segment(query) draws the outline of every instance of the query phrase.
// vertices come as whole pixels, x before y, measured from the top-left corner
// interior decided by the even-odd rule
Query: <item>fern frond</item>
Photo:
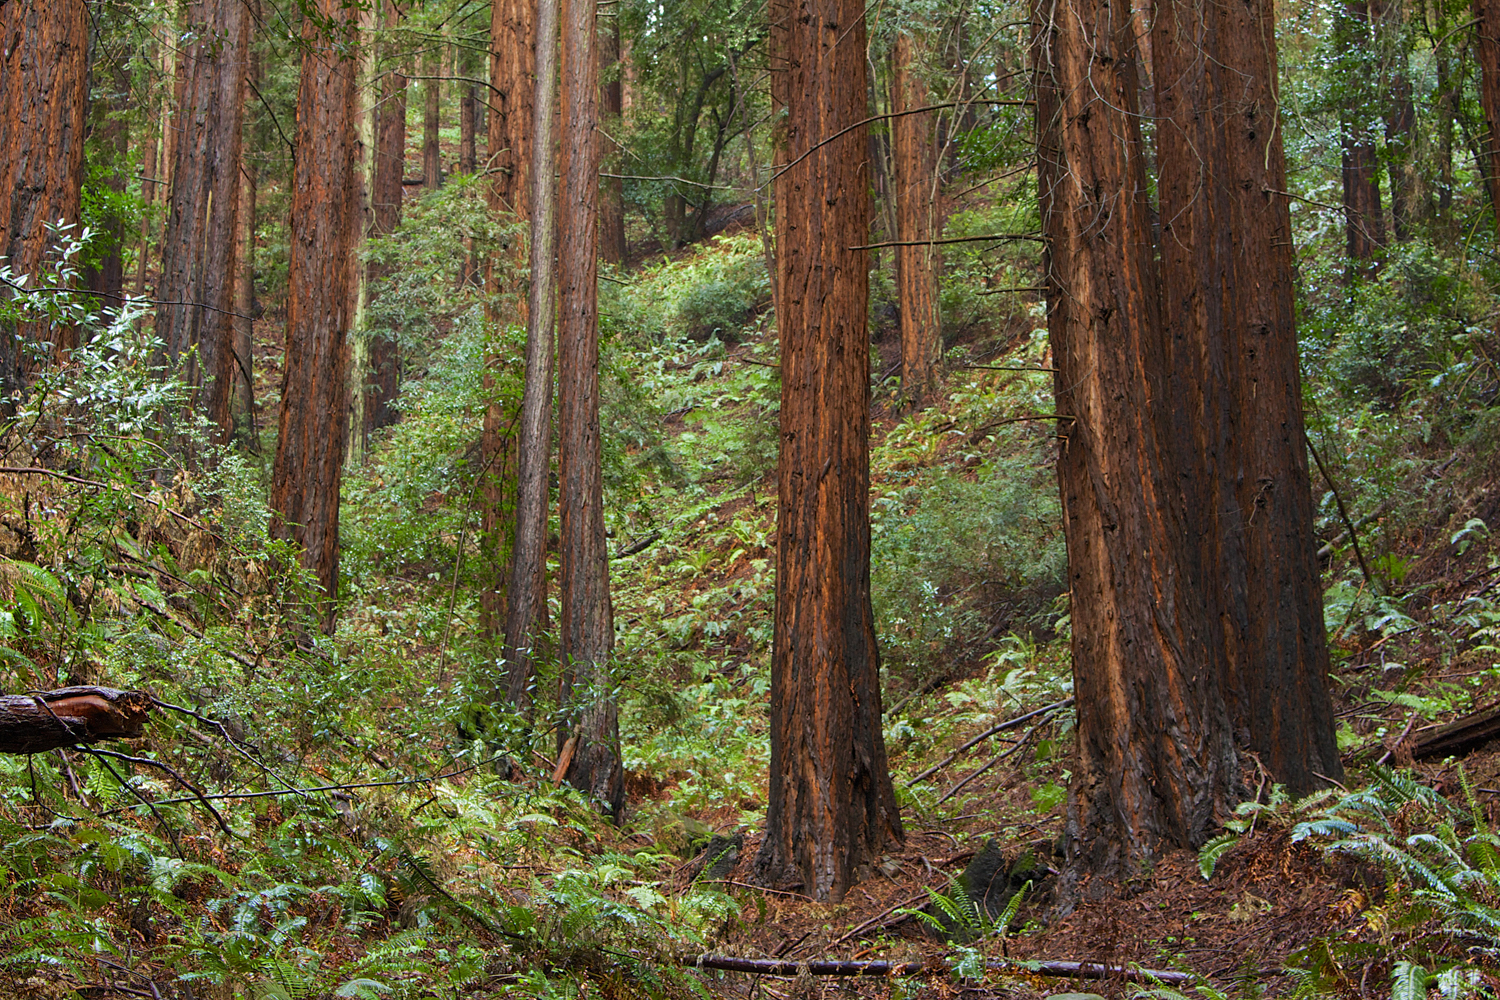
[[[1198,856],[1198,865],[1200,873],[1205,880],[1211,879],[1220,858],[1235,846],[1240,841],[1240,835],[1235,833],[1225,833],[1206,842],[1200,850]]]
[[[1420,965],[1409,961],[1397,961],[1393,969],[1393,983],[1392,1000],[1426,1000],[1429,980],[1429,975],[1426,969]]]

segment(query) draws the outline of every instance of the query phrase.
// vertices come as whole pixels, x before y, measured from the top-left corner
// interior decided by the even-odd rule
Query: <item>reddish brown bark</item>
[[[440,63],[436,57],[429,56],[424,63],[422,86],[424,101],[423,130],[423,186],[426,191],[435,191],[442,181],[441,160],[439,141],[440,117],[440,82],[437,78],[440,72]]]
[[[1276,66],[1272,7],[1264,0],[1227,7],[1209,0],[1163,0],[1154,18],[1158,129],[1162,304],[1167,331],[1168,429],[1187,506],[1190,546],[1209,604],[1206,635],[1219,652],[1203,666],[1225,670],[1224,692],[1235,726],[1276,780],[1302,794],[1341,774],[1326,678],[1328,669],[1298,368],[1290,226],[1283,150],[1274,114]]]
[[[1477,54],[1481,72],[1481,97],[1487,129],[1484,152],[1487,161],[1482,168],[1495,212],[1498,226],[1500,226],[1500,0],[1473,0],[1473,12],[1476,22]]]
[[[253,450],[259,449],[256,421],[253,377],[254,319],[257,309],[254,275],[255,267],[255,231],[257,212],[258,170],[242,142],[239,170],[240,183],[234,305],[233,388],[231,407],[236,436]],[[259,54],[252,45],[246,83],[258,87],[261,79],[261,62]],[[259,5],[257,1],[252,9],[252,19],[258,15]],[[254,99],[247,86],[246,102]]]
[[[782,384],[778,489],[776,603],[772,659],[770,792],[764,839],[756,864],[763,880],[802,884],[802,891],[820,900],[839,900],[890,842],[904,839],[882,741],[879,665],[870,600],[869,555],[869,344],[866,323],[868,283],[866,250],[851,249],[867,242],[870,211],[866,129],[855,125],[866,116],[865,26],[862,0],[776,0],[770,9],[773,101],[785,114],[785,131],[777,145],[776,213]]]
[[[298,151],[293,180],[285,362],[277,449],[272,474],[271,505],[277,516],[272,526],[276,536],[296,542],[330,603],[325,625],[332,628],[332,602],[336,595],[338,558],[338,504],[347,420],[346,351],[356,201],[354,116],[357,64],[349,53],[354,39],[354,11],[339,0],[317,0],[317,11],[339,38],[328,37],[311,17],[304,22],[303,37],[308,47],[302,59],[297,112]]]
[[[1187,522],[1174,468],[1165,405],[1168,347],[1160,319],[1159,290],[1138,116],[1138,75],[1130,4],[1125,0],[1068,0],[1033,6],[1041,209],[1048,246],[1048,299],[1057,411],[1071,418],[1060,422],[1059,474],[1069,560],[1075,689],[1078,708],[1078,758],[1070,788],[1066,828],[1071,874],[1128,875],[1148,864],[1166,845],[1200,845],[1226,814],[1237,770],[1196,563],[1186,539]],[[1158,80],[1163,52],[1154,51]]]
[[[623,151],[613,137],[619,135],[622,127],[622,100],[620,27],[618,13],[601,20],[599,28],[599,55],[602,86],[601,97],[603,128],[599,134],[602,162],[608,167],[614,164],[614,158]],[[601,259],[616,265],[625,264],[627,252],[622,178],[606,177],[600,180],[600,233]]]
[[[934,113],[902,114],[932,104],[921,71],[922,46],[908,31],[897,35],[893,57],[892,98],[892,160],[897,242],[919,244],[941,235],[940,195],[937,183],[937,157]],[[895,247],[902,353],[902,392],[908,404],[918,409],[929,400],[936,386],[937,368],[943,350],[938,302],[938,281],[942,258],[934,245],[904,245]]]
[[[53,223],[76,224],[79,217],[85,132],[87,20],[83,0],[13,0],[0,7],[0,171],[0,255],[14,274],[36,279],[52,242],[46,227]],[[72,346],[75,331],[42,320],[0,330],[0,393],[7,396],[24,391],[26,380],[49,344],[62,350]]]
[[[189,8],[183,54],[184,84],[174,120],[177,135],[169,211],[162,251],[162,272],[157,287],[156,333],[174,362],[196,348],[183,374],[194,389],[194,402],[223,440],[231,434],[230,398],[234,375],[234,285],[241,139],[251,23],[248,6],[241,0],[196,0]]]
[[[559,406],[560,600],[559,652],[563,675],[559,701],[569,721],[559,732],[571,730],[578,743],[565,776],[570,783],[601,801],[618,822],[625,801],[616,704],[609,670],[613,636],[602,490],[602,445],[600,437],[597,289],[599,143],[595,135],[599,97],[594,0],[562,0],[558,8],[561,31],[561,118],[558,215],[560,307],[558,325]]]

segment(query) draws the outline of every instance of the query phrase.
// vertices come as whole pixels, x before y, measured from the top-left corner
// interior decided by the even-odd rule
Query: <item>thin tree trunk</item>
[[[248,7],[240,0],[196,0],[188,10],[188,33],[193,40],[183,52],[184,85],[174,121],[178,132],[168,222],[164,237],[162,274],[157,287],[156,333],[174,362],[190,354],[185,374],[194,391],[194,403],[224,441],[232,435],[230,400],[235,369],[233,312],[240,155],[251,24]]]
[[[596,11],[594,0],[562,0],[559,13],[561,28],[561,124],[559,174],[562,196],[558,200],[559,338],[560,658],[563,673],[559,702],[568,721],[558,733],[572,731],[577,743],[565,776],[570,783],[601,801],[618,823],[625,800],[617,715],[610,663],[613,636],[603,504],[597,297],[599,201],[599,143],[595,135],[599,110]]]
[[[255,271],[255,231],[257,216],[258,170],[248,154],[249,144],[242,142],[239,172],[240,183],[236,264],[234,334],[234,387],[232,411],[237,437],[253,450],[259,450],[258,430],[256,426],[253,376],[254,318],[256,314]],[[260,52],[252,45],[249,56],[248,83],[258,87],[262,78]],[[251,10],[252,18],[259,17],[259,4],[257,0]],[[247,86],[246,103],[255,99]]]
[[[439,143],[441,86],[439,81],[440,63],[436,57],[429,56],[426,60],[423,74],[425,78],[422,82],[424,99],[423,166],[424,191],[435,191],[442,182],[440,147]]]
[[[778,272],[770,230],[769,207],[765,204],[749,109],[748,97],[741,87],[735,55],[731,48],[728,54],[732,81],[735,91],[736,99],[741,111],[747,161],[753,186],[757,228],[760,236],[764,261],[774,310],[780,306]]]
[[[1171,452],[1162,419],[1167,361],[1139,122],[1134,29],[1128,0],[1063,0],[1033,6],[1041,211],[1047,242],[1048,321],[1054,359],[1060,442],[1059,471],[1070,572],[1075,687],[1078,710],[1078,757],[1070,787],[1066,828],[1070,881],[1087,871],[1097,878],[1135,874],[1167,845],[1200,845],[1226,815],[1236,775],[1235,754],[1212,649]]]
[[[1346,117],[1341,130],[1343,203],[1346,219],[1346,249],[1355,269],[1364,270],[1375,254],[1385,243],[1385,226],[1377,173],[1378,155],[1373,141],[1365,132],[1364,123]],[[1343,45],[1349,48],[1367,47],[1371,41],[1366,0],[1346,0],[1340,26]]]
[[[360,267],[357,260],[373,227],[373,198],[376,181],[379,108],[371,98],[376,92],[376,65],[373,38],[378,8],[363,8],[358,16],[362,38],[359,61],[359,82],[355,89],[356,106],[354,110],[357,202],[355,224],[355,261],[350,273],[351,344],[349,428],[346,437],[346,461],[351,467],[364,464],[371,428],[369,397],[363,390],[368,379],[371,359],[371,338],[367,332],[371,287],[369,266]]]
[[[1420,204],[1420,176],[1416,168],[1415,110],[1406,37],[1405,12],[1399,0],[1369,0],[1380,64],[1380,85],[1384,96],[1385,156],[1389,180],[1394,238],[1398,243],[1410,240]]]
[[[1497,227],[1500,227],[1500,0],[1473,0],[1473,12],[1476,20],[1477,54],[1481,78],[1481,96],[1486,126],[1486,134],[1481,165],[1492,204],[1495,208]]]
[[[932,103],[921,73],[922,45],[904,31],[897,36],[893,61],[892,112],[900,117],[891,119],[896,215],[896,241],[919,244],[941,235],[940,195],[937,183],[937,153],[934,136],[934,113],[903,114]],[[941,260],[937,247],[930,245],[904,245],[895,247],[902,351],[902,391],[909,405],[917,409],[929,402],[936,387],[937,369],[942,353],[941,323],[938,306],[938,282]]]
[[[294,541],[302,551],[304,564],[314,573],[327,601],[323,625],[331,631],[338,570],[338,506],[347,420],[346,337],[349,325],[349,292],[356,219],[357,180],[354,169],[354,107],[358,66],[347,44],[356,35],[353,9],[336,0],[315,0],[319,19],[306,18],[302,36],[308,47],[303,56],[298,91],[298,149],[293,182],[285,360],[277,450],[272,471],[271,505],[276,514],[272,529],[276,537]],[[328,25],[333,38],[318,29],[318,20]]]
[[[850,249],[867,242],[870,216],[865,128],[857,123],[867,116],[865,5],[859,0],[776,0],[770,9],[773,102],[785,114],[784,141],[778,143],[777,248],[780,277],[781,404],[776,596],[772,660],[770,789],[765,836],[755,865],[762,879],[779,883],[801,882],[802,891],[820,900],[838,901],[891,842],[903,841],[882,735],[879,665],[870,600],[868,280],[866,251]]]
[[[408,82],[398,67],[394,66],[382,77],[374,186],[372,198],[372,235],[388,236],[400,225],[403,200],[407,128],[406,123]],[[368,372],[364,387],[369,430],[373,431],[394,424],[400,416],[394,402],[399,394],[401,361],[398,343],[388,332],[369,338]],[[386,28],[393,31],[398,27],[402,14],[400,5],[394,0],[386,0],[385,13]],[[372,263],[368,281],[376,284],[385,274],[385,267]]]
[[[1162,0],[1154,18],[1158,129],[1161,278],[1167,379],[1166,440],[1174,444],[1191,543],[1186,547],[1206,599],[1205,635],[1213,653],[1201,669],[1224,671],[1223,693],[1235,725],[1276,779],[1303,794],[1341,773],[1326,679],[1328,668],[1302,415],[1288,206],[1282,143],[1274,117],[1276,65],[1272,8],[1265,0],[1225,8],[1212,0]]]
[[[85,130],[88,28],[84,0],[13,0],[0,7],[0,158],[4,182],[0,187],[0,253],[14,274],[36,278],[53,243],[46,228],[53,222],[78,223],[80,207]],[[0,395],[12,397],[25,391],[27,380],[48,345],[64,351],[73,345],[74,330],[42,320],[0,325]]]
[[[463,85],[460,100],[460,132],[461,136],[459,170],[465,174],[472,175],[476,169],[476,126],[477,94],[476,85],[470,82]]]
[[[95,148],[105,155],[105,162],[98,164],[105,176],[105,187],[117,197],[126,191],[125,165],[128,161],[129,145],[129,113],[131,80],[127,65],[117,62],[112,66],[106,91],[102,96],[96,92],[91,95],[91,112],[97,116],[94,135]],[[124,219],[111,208],[106,214],[101,227],[106,249],[101,260],[85,272],[86,286],[96,295],[99,306],[111,310],[120,310],[124,288]]]
[[[600,22],[599,39],[600,72],[604,81],[601,94],[603,128],[600,133],[602,163],[616,166],[611,172],[619,172],[614,160],[624,151],[612,137],[622,134],[622,100],[620,26],[618,13],[613,13]],[[601,178],[600,219],[601,258],[605,261],[621,267],[625,264],[627,253],[622,178]]]
[[[512,580],[513,539],[517,533],[516,517],[526,501],[515,493],[520,475],[517,465],[527,459],[518,453],[516,402],[498,398],[499,374],[515,360],[498,346],[505,338],[497,338],[485,361],[484,386],[489,397],[482,433],[481,630],[492,643],[503,643],[511,597],[520,586],[528,592],[521,599],[527,607],[545,606],[544,575],[518,584]],[[496,0],[492,7],[490,69],[489,169],[493,171],[488,192],[490,208],[497,217],[519,224],[530,216],[532,129],[538,126],[533,102],[538,84],[531,78],[536,60],[535,8],[531,0]],[[491,328],[526,324],[528,287],[521,283],[528,246],[517,231],[505,251],[487,263]],[[504,654],[509,670],[504,682],[496,678],[496,696],[518,703],[525,701],[530,665],[526,654],[509,647]],[[548,72],[555,75],[556,17],[554,9],[550,41],[553,62]],[[545,477],[549,430],[543,432],[541,460]],[[549,367],[545,408],[550,418],[551,380]],[[545,479],[540,501],[543,523],[546,517]],[[549,96],[546,142],[551,143],[551,117]],[[547,240],[547,274],[550,280],[551,242]],[[548,365],[551,361],[551,329],[547,330]],[[542,169],[550,182],[552,160]]]
[[[160,170],[159,154],[160,124],[147,121],[142,149],[142,198],[144,210],[141,217],[139,233],[139,249],[136,264],[134,291],[135,296],[144,296],[151,233],[152,208],[161,198],[158,177]],[[153,66],[159,61],[152,42],[148,60]],[[153,102],[152,111],[160,111],[159,102]]]

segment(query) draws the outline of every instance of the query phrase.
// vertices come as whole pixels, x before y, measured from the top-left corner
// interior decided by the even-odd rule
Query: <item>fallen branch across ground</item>
[[[906,783],[907,787],[911,787],[950,764],[963,753],[985,740],[1001,732],[1018,726],[1040,715],[1071,705],[1075,699],[1070,697],[1001,723],[972,738],[943,760],[912,778]]]
[[[950,971],[951,964],[946,958],[933,963],[917,962],[815,960],[803,962],[773,959],[755,959],[706,954],[684,961],[690,967],[764,975],[795,977],[801,975],[902,977]],[[1196,982],[1198,977],[1191,973],[1171,970],[1151,970],[1090,962],[1056,961],[1026,962],[998,959],[988,961],[990,971],[1081,979],[1116,979],[1132,982],[1155,982],[1184,985]]]
[[[136,736],[141,734],[152,707],[152,697],[145,692],[86,686],[17,695],[0,696],[0,753],[31,754],[105,739]]]

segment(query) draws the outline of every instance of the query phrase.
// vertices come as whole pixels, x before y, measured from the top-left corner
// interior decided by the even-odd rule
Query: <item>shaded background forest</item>
[[[333,561],[304,563],[273,525],[275,436],[287,410],[330,427],[345,419],[285,383],[295,158],[328,151],[296,102],[314,4],[88,3],[55,51],[86,62],[76,203],[46,210],[76,222],[9,254],[0,318],[26,342],[67,351],[6,354],[6,388],[34,381],[0,427],[4,570],[0,686],[7,695],[75,683],[145,688],[196,716],[162,709],[131,754],[171,766],[77,752],[0,759],[0,899],[5,970],[21,995],[444,995],[685,995],[705,987],[676,961],[706,950],[796,958],[927,955],[939,948],[903,906],[971,923],[978,954],[1122,961],[1193,971],[1198,990],[1275,991],[1493,993],[1500,883],[1489,814],[1500,765],[1480,752],[1464,765],[1413,762],[1406,737],[1489,704],[1497,674],[1495,337],[1500,271],[1476,14],[1466,3],[1284,3],[1278,10],[1280,126],[1287,153],[1307,434],[1326,467],[1312,476],[1345,788],[1301,803],[1262,786],[1204,855],[1168,858],[1123,911],[1050,920],[1040,885],[1008,909],[965,908],[964,866],[992,837],[1016,883],[1046,883],[1073,761],[1068,605],[1040,247],[1028,10],[1013,4],[882,2],[868,8],[869,115],[885,117],[870,126],[871,234],[870,256],[872,580],[890,756],[911,840],[833,912],[747,886],[735,869],[764,822],[779,383],[769,258],[777,116],[769,101],[766,11],[755,4],[613,2],[599,7],[601,139],[599,318],[603,479],[615,640],[608,686],[618,705],[627,802],[619,828],[557,777],[560,672],[542,640],[530,718],[505,707],[498,593],[508,556],[494,480],[522,392],[527,257],[514,138],[495,124],[509,95],[493,73],[507,22],[477,0],[360,9],[342,43],[360,67],[348,104],[361,199],[345,206],[349,280],[322,289],[347,311],[352,372]],[[1141,65],[1146,142],[1152,150],[1150,59]],[[986,988],[1047,991],[1017,969]],[[745,978],[706,987],[749,994]]]

